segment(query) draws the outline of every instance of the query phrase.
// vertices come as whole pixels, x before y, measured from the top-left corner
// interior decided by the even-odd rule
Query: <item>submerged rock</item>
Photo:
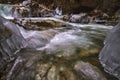
[[[35,50],[33,50],[27,49],[29,50],[24,49],[22,50],[18,53],[17,58],[11,63],[13,64],[11,68],[9,69],[8,70],[6,76],[4,80],[35,80],[35,75],[37,72],[37,66],[36,68],[38,61],[41,61],[39,60],[45,57],[42,57],[40,50],[39,52]]]
[[[55,58],[54,57],[51,61],[52,56],[44,55],[44,52],[40,52],[35,50],[25,49],[24,49],[19,52],[20,53],[14,62],[13,66],[12,67],[9,71],[6,78],[8,79],[6,80],[17,80],[15,79],[20,80],[57,80],[55,79],[60,80],[80,80],[78,79],[83,80],[107,80],[103,75],[101,71],[99,71],[99,69],[92,65],[91,64],[80,61],[78,62],[74,61],[72,62],[65,60],[65,62],[58,59],[59,60],[55,60]]]
[[[78,63],[74,66],[75,71],[76,70],[78,74],[79,75],[85,78],[84,80],[107,80],[100,70],[96,67],[90,64],[91,63],[86,63],[81,61],[80,62],[76,62]]]
[[[14,62],[12,63],[14,63],[12,67],[7,74],[7,80],[17,80],[15,79],[20,80],[57,80],[55,79],[60,80],[80,80],[78,79],[83,80],[107,80],[103,75],[101,71],[99,71],[99,69],[88,63],[85,63],[81,61],[80,62],[72,61],[74,62],[67,61],[65,58],[65,62],[58,59],[59,60],[55,60],[56,58],[52,58],[53,57],[53,56],[44,55],[44,52],[42,52],[34,50],[26,49],[22,49],[24,50],[21,50],[17,56],[18,56]],[[52,59],[51,61],[51,57]]]
[[[100,53],[99,58],[102,65],[105,69],[106,71],[107,72],[115,76],[119,79],[120,79],[120,61],[119,63],[120,59],[119,57],[120,53],[119,55],[120,51],[120,45],[119,47],[120,38],[119,40],[120,34],[120,23],[117,24],[119,25],[117,25],[111,30],[109,32],[104,42],[104,46]]]

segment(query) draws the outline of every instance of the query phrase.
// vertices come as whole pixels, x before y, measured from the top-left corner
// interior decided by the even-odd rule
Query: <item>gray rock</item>
[[[100,53],[99,58],[101,63],[107,72],[115,76],[120,79],[120,57],[119,59],[120,53],[120,47],[119,42],[120,44],[120,37],[119,39],[120,35],[120,22],[119,24],[115,26],[112,30],[110,30],[104,42],[104,46]]]
[[[78,63],[74,66],[75,71],[76,70],[78,74],[79,75],[85,78],[84,80],[107,80],[100,70],[96,67],[90,64],[91,63],[86,63],[81,61],[80,62],[76,62]]]
[[[22,35],[21,34],[19,30],[14,23],[11,22],[7,20],[0,16],[0,54],[3,56],[1,57],[5,59],[3,60],[10,60],[12,56],[14,56],[20,49],[25,47],[26,46],[26,42]]]
[[[90,19],[88,17],[85,13],[81,13],[81,14],[72,15],[70,19],[70,22],[79,23],[85,24],[89,23]]]

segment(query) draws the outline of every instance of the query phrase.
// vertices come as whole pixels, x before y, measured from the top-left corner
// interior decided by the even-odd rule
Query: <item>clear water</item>
[[[0,29],[7,26],[7,28],[13,32],[8,34],[4,35],[8,37],[2,42],[0,42],[0,51],[2,55],[4,58],[4,60],[9,61],[13,60],[14,56],[17,53],[23,48],[33,48],[37,50],[39,54],[39,51],[44,51],[44,54],[49,55],[53,55],[60,58],[66,58],[71,61],[72,64],[74,62],[71,60],[76,60],[76,61],[81,59],[81,55],[85,56],[79,52],[86,52],[84,53],[91,51],[91,53],[97,53],[98,56],[98,54],[103,45],[103,41],[106,35],[107,31],[113,28],[113,26],[109,26],[96,24],[85,24],[71,23],[63,21],[59,19],[53,17],[45,18],[25,18],[27,21],[27,19],[36,20],[52,20],[60,22],[65,24],[68,25],[67,27],[55,28],[47,30],[41,31],[26,30],[23,28],[8,21],[0,17],[1,24],[0,25]],[[11,9],[12,8],[8,6],[10,5],[4,5],[0,4],[0,15],[8,19],[13,18],[11,14],[10,15]],[[22,62],[22,58],[18,58],[13,65],[11,69],[8,74],[7,79],[9,80],[9,79],[13,74],[14,76],[14,70],[19,63]],[[94,60],[93,62],[86,60],[88,59],[82,59],[89,62],[94,63]],[[9,34],[10,34],[12,35],[10,36]],[[111,79],[112,80],[115,78]],[[5,33],[7,33],[6,31]],[[4,38],[3,36],[2,38]],[[67,65],[66,63],[65,65]],[[102,68],[101,70],[103,70]],[[29,58],[29,55],[28,56]],[[98,58],[97,59],[98,61]]]

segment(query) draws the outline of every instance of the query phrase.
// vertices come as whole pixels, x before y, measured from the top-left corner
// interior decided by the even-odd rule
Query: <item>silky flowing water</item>
[[[0,55],[2,55],[4,64],[4,60],[8,62],[10,62],[13,64],[7,63],[6,70],[9,70],[7,71],[3,70],[4,72],[3,71],[2,73],[2,68],[0,68],[2,75],[0,77],[1,80],[7,79],[8,80],[34,80],[33,76],[36,76],[36,80],[43,80],[47,80],[45,76],[52,79],[47,79],[50,80],[57,80],[55,79],[61,80],[65,80],[63,79],[58,78],[58,74],[60,76],[59,77],[64,76],[69,76],[66,74],[72,75],[73,77],[69,79],[74,80],[79,80],[79,76],[75,76],[76,73],[74,72],[73,65],[77,62],[81,60],[88,62],[98,67],[103,73],[107,78],[109,80],[118,80],[109,75],[105,72],[104,71],[100,64],[98,60],[98,55],[100,51],[103,46],[103,42],[106,35],[109,30],[113,28],[113,26],[102,25],[98,24],[84,24],[72,23],[66,22],[55,17],[46,17],[44,18],[25,18],[23,19],[30,20],[28,19],[35,20],[52,20],[66,24],[66,27],[54,28],[38,31],[40,30],[26,30],[22,27],[16,24],[11,23],[5,19],[1,19],[0,22],[0,29],[4,26],[8,26],[8,30],[13,31],[8,33],[7,31],[4,32],[3,37],[0,37]],[[46,71],[46,65],[48,65],[47,71],[46,75],[41,75],[43,79],[36,74],[36,65],[41,67],[42,63],[43,65],[42,69],[40,68],[41,71],[45,69]],[[2,16],[8,19],[12,19],[13,17],[6,12],[9,11],[8,6],[6,11],[4,13],[4,9],[5,11],[4,6],[0,11],[1,16]],[[53,74],[54,78],[49,75]],[[62,73],[58,73],[59,71],[64,72]],[[24,75],[24,78],[20,77]],[[3,5],[0,5],[0,9],[1,7]],[[31,76],[29,78],[29,75],[33,75]],[[39,71],[39,67],[37,70]]]

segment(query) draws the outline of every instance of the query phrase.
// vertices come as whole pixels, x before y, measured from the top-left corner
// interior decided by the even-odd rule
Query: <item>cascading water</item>
[[[57,31],[53,30],[39,31],[27,30],[23,29],[25,28],[19,27],[19,29],[24,38],[26,39],[29,45],[26,47],[33,48],[37,48],[45,46],[48,42],[49,44],[50,39],[54,37],[55,34],[57,34]],[[52,33],[52,34],[51,35],[51,33]]]
[[[43,80],[37,75],[42,75],[41,74],[37,74],[42,70],[37,67],[40,66],[41,68],[41,63],[47,62],[51,64],[53,60],[53,63],[58,65],[63,64],[62,65],[56,68],[58,69],[59,67],[60,69],[60,72],[54,68],[56,65],[51,70],[51,66],[46,70],[49,72],[45,72],[45,74],[42,78],[45,80],[49,79],[50,75],[51,74],[52,74],[56,71],[56,74],[54,74],[55,78],[50,80],[56,80],[56,79],[59,76],[59,78],[58,80],[60,80],[61,75],[60,77],[58,73],[62,75],[64,73],[60,73],[64,70],[63,66],[61,69],[60,67],[63,65],[71,65],[71,64],[70,62],[65,59],[65,64],[62,63],[62,62],[62,59],[59,63],[59,61],[56,61],[56,58],[61,59],[64,57],[73,62],[75,62],[74,60],[80,60],[82,53],[82,52],[86,54],[93,53],[91,54],[97,53],[99,52],[102,46],[102,43],[107,31],[113,28],[111,27],[113,26],[109,26],[94,24],[85,24],[71,23],[63,21],[62,20],[51,17],[47,18],[31,18],[31,20],[47,20],[47,19],[60,22],[61,23],[63,23],[67,25],[66,27],[54,28],[46,30],[41,31],[31,30],[26,30],[23,28],[3,18],[4,17],[6,16],[2,15],[3,17],[0,16],[0,62],[0,73],[1,73],[4,66],[1,63],[5,61],[13,61],[11,65],[9,69],[6,69],[7,74],[5,74],[5,78],[3,78],[3,80],[7,78],[7,80]],[[79,80],[79,76],[78,79],[67,79],[70,80]],[[34,79],[37,77],[35,76],[38,76],[38,79]],[[17,57],[13,60],[14,56]],[[10,14],[8,17],[9,17],[12,15]],[[26,20],[30,18],[25,18]],[[40,64],[37,64],[40,62],[41,60],[41,62]],[[4,74],[0,74],[3,76],[4,76]],[[53,55],[50,59],[51,56],[49,55]],[[46,66],[43,68],[43,69],[46,68]],[[105,79],[100,79],[103,80],[107,80]],[[47,58],[44,56],[48,56]],[[53,58],[53,56],[55,56],[55,58]],[[2,80],[1,75],[0,78]],[[71,68],[70,69],[74,67],[69,67]],[[74,74],[74,70],[73,73],[71,74]],[[18,54],[17,55],[17,56],[14,55]],[[47,78],[44,77],[47,76]],[[73,65],[74,65],[74,63],[72,64]],[[42,55],[41,53],[42,51]]]
[[[0,4],[0,15],[4,17],[4,18],[13,19],[13,14],[14,10],[13,12],[13,7],[7,4]]]

